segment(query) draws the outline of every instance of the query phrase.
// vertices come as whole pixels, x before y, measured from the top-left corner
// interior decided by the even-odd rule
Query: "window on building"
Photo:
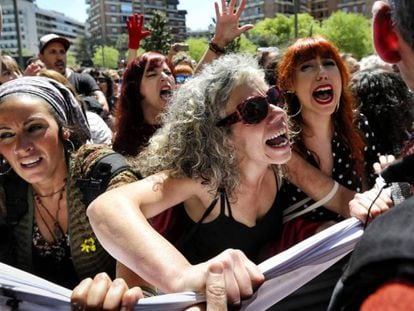
[[[118,28],[114,27],[113,26],[111,30],[112,32],[113,33],[118,33]]]
[[[117,21],[117,17],[111,17],[111,21],[112,23],[116,23]]]
[[[132,3],[121,3],[121,13],[128,14],[129,14],[129,15],[133,13]]]
[[[111,5],[110,7],[110,11],[112,12],[116,12],[117,11],[117,7],[115,5]]]

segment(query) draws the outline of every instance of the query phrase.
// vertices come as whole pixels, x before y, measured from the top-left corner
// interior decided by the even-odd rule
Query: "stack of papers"
[[[328,268],[351,251],[363,233],[362,224],[356,218],[349,218],[301,242],[289,249],[261,263],[258,267],[266,277],[264,284],[255,292],[254,296],[242,303],[242,310],[263,310],[275,304],[305,284]],[[71,291],[48,281],[0,262],[0,306],[8,304],[13,301],[19,304],[19,310],[70,310],[70,299]],[[192,292],[183,292],[156,296],[142,299],[136,305],[135,310],[182,310],[192,305],[205,301],[205,295]]]

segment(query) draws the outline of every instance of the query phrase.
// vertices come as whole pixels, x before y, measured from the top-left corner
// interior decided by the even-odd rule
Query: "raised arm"
[[[201,291],[205,288],[208,262],[192,266],[179,251],[153,229],[147,220],[165,210],[192,197],[196,197],[205,190],[202,184],[187,178],[175,179],[168,177],[167,172],[159,173],[137,182],[120,187],[103,194],[90,205],[87,212],[92,226],[100,242],[109,253],[135,273],[164,292],[173,292],[190,290]],[[246,258],[240,251],[228,250],[212,259],[224,262],[226,279],[226,289],[230,302],[237,302],[243,297],[251,295],[253,287],[257,285],[263,281],[263,276],[255,265]]]
[[[195,71],[198,72],[204,64],[210,63],[224,53],[224,48],[237,37],[248,30],[254,27],[252,24],[247,24],[239,28],[239,20],[247,1],[248,0],[242,0],[238,8],[235,10],[237,0],[231,0],[228,6],[225,0],[221,0],[221,11],[218,2],[215,2],[216,22],[216,28],[215,33],[210,43],[208,48],[198,64]]]
[[[141,40],[150,35],[150,31],[143,30],[144,24],[144,15],[133,14],[133,15],[129,17],[126,23],[128,32],[128,49],[127,64],[131,63],[137,56],[138,48],[139,50]]]

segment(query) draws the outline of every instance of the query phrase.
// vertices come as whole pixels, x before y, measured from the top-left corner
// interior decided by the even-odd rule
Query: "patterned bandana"
[[[87,120],[82,110],[81,106],[70,91],[60,83],[51,79],[43,77],[22,77],[6,82],[0,86],[0,101],[7,96],[15,94],[28,94],[37,96],[45,100],[54,110],[64,125],[71,126],[80,129],[87,138],[90,139],[90,132]]]

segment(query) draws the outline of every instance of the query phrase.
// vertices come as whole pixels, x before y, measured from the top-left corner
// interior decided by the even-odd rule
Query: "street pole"
[[[294,0],[294,32],[295,38],[298,38],[298,20],[299,4],[299,0]]]
[[[13,0],[14,14],[16,28],[16,32],[18,49],[18,61],[20,68],[24,68],[22,53],[21,35],[20,30],[20,24],[18,10],[18,5],[17,0]]]

